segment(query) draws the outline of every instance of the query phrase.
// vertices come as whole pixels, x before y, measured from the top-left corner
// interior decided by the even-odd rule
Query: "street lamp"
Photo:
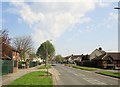
[[[120,7],[116,7],[113,9],[120,9]]]
[[[47,73],[47,77],[48,75],[48,46],[47,42],[49,41],[53,41],[51,40],[46,40],[46,45],[45,43],[46,48],[45,46],[46,51],[45,49],[46,53],[46,63]]]

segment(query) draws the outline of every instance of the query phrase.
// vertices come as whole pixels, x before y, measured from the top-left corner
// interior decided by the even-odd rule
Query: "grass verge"
[[[7,87],[14,85],[45,85],[47,87],[48,84],[50,86],[48,87],[52,87],[53,84],[52,79],[52,75],[49,73],[48,77],[45,71],[34,71],[36,72],[32,72],[25,75],[19,78],[14,81],[9,85]]]
[[[96,72],[96,73],[104,75],[113,77],[118,78],[120,79],[120,73],[118,72],[105,71],[100,71],[102,72]]]
[[[51,65],[46,65],[48,66],[43,65],[37,68],[40,69],[44,69],[49,68],[47,69],[51,68]]]
[[[79,66],[75,66],[75,65],[71,67],[83,70],[94,71],[98,69],[96,68],[87,67]]]

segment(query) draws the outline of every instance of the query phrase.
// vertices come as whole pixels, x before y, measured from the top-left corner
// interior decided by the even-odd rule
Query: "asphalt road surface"
[[[54,67],[59,73],[59,78],[60,80],[58,81],[58,85],[101,85],[105,86],[110,85],[111,87],[115,87],[112,85],[118,85],[118,79],[116,78],[111,77],[97,74],[95,72],[82,70],[73,68],[66,66],[58,64],[55,66]]]

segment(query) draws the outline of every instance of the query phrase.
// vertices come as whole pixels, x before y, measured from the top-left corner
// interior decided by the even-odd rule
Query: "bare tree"
[[[13,38],[12,45],[13,43],[13,47],[17,49],[20,53],[21,58],[25,60],[25,54],[28,53],[29,53],[33,46],[33,42],[32,41],[31,36],[19,36],[21,37],[17,37]]]
[[[9,34],[8,30],[4,29],[0,30],[0,37],[2,37],[2,42],[6,44],[10,44],[10,40],[11,40],[9,37],[8,32]]]

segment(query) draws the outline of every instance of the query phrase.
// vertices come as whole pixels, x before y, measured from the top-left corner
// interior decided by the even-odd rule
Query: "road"
[[[118,85],[118,79],[116,78],[105,76],[94,73],[96,72],[82,70],[73,68],[66,66],[58,64],[55,66],[53,67],[58,71],[59,79],[60,79],[57,84],[60,85],[104,85],[102,86],[106,85],[104,86],[110,85],[107,87],[114,87],[113,85]],[[118,86],[114,86],[116,87]]]

